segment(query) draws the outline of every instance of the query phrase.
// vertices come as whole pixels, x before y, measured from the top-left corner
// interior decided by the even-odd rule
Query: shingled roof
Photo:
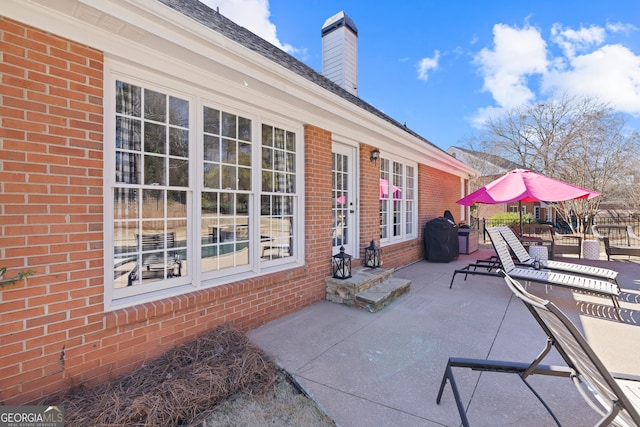
[[[441,151],[446,152],[425,138],[411,130],[401,123],[385,114],[360,98],[350,93],[310,67],[245,28],[240,26],[224,16],[217,11],[212,9],[198,0],[158,0],[158,1],[203,25],[215,31],[289,70],[348,101],[362,109],[367,111]]]

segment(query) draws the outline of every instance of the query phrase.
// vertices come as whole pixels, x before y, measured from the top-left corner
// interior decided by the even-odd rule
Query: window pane
[[[116,188],[114,191],[114,220],[127,219],[139,219],[138,194],[138,190],[126,188]]]
[[[222,189],[229,189],[233,190],[237,189],[237,184],[236,167],[223,165],[221,169],[222,173]]]
[[[148,185],[166,185],[165,176],[166,176],[165,169],[165,157],[147,155],[143,157],[145,162],[144,167],[144,183]]]
[[[141,121],[136,119],[122,117],[118,117],[116,120],[116,148],[121,149],[139,151],[141,146]]]
[[[182,127],[188,127],[189,121],[189,106],[187,101],[173,97],[169,97],[169,124],[170,124]]]
[[[141,88],[133,85],[118,81],[116,81],[116,113],[121,114],[138,117],[141,117]]]
[[[217,164],[205,163],[204,166],[204,186],[208,188],[215,189],[220,189],[220,168]]]
[[[273,151],[271,148],[267,148],[263,147],[262,150],[262,167],[266,169],[273,169]]]
[[[275,129],[274,136],[274,147],[280,149],[284,149],[285,147],[285,134],[284,130],[280,129]]]
[[[249,168],[238,168],[238,190],[240,190],[247,191],[251,189],[251,169]]]
[[[175,156],[187,158],[189,155],[189,132],[186,130],[171,128],[169,132],[169,147],[170,149],[169,154]]]
[[[150,219],[165,218],[164,209],[166,192],[163,190],[145,189],[141,191],[143,196],[142,215],[142,219]],[[143,229],[147,228],[163,230],[163,221],[160,225],[156,220],[152,223],[143,224]]]
[[[295,165],[295,154],[293,153],[287,153],[286,156],[286,170],[289,172],[295,173],[296,172]]]
[[[145,114],[145,119],[151,120],[164,123],[166,122],[166,97],[164,94],[150,90],[144,90]]]
[[[262,143],[263,147],[272,147],[273,145],[273,127],[268,125],[263,124],[262,127]]]
[[[136,154],[123,152],[116,152],[116,182],[120,183],[135,184],[140,184],[140,166],[141,158],[140,154]]]
[[[274,190],[273,183],[274,177],[273,172],[266,171],[262,171],[262,191],[269,192],[275,191]]]
[[[168,191],[167,213],[169,218],[187,218],[187,191]]]
[[[189,164],[188,160],[169,158],[169,185],[173,186],[188,187],[189,185],[189,181],[188,170]]]
[[[241,165],[247,166],[251,166],[251,145],[249,144],[243,143],[239,143],[238,146],[238,164]]]
[[[204,160],[216,162],[220,162],[220,138],[216,137],[205,135],[204,140]]]
[[[237,160],[236,159],[236,144],[235,140],[223,139],[222,141],[221,162],[229,164],[236,164]]]
[[[220,135],[220,111],[218,110],[207,107],[204,107],[204,115],[203,119],[204,123],[204,132],[217,135]]]
[[[239,117],[238,126],[238,139],[240,140],[247,141],[251,141],[251,120],[245,118]]]
[[[228,113],[222,112],[222,131],[221,135],[227,137],[236,139],[236,127],[237,117],[234,115]]]
[[[285,196],[263,196],[261,201],[262,205],[262,220],[260,221],[261,259],[264,261],[289,257],[293,255],[293,223],[292,208],[293,198]]]
[[[144,151],[149,153],[164,154],[166,153],[166,126],[147,122],[144,126]]]
[[[291,152],[295,152],[295,134],[290,132],[287,132],[286,137],[286,150]]]

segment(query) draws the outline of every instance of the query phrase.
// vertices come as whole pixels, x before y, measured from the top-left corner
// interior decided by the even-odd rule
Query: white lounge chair
[[[570,273],[601,278],[617,282],[616,279],[619,272],[609,269],[573,263],[550,260],[542,260],[541,263],[545,269],[555,270]],[[518,265],[533,266],[535,261],[530,256],[526,249],[521,243],[511,228],[506,226],[501,226],[497,228],[515,256],[518,260]]]
[[[496,253],[499,267],[515,279],[565,287],[575,290],[585,291],[611,299],[618,319],[621,320],[620,308],[618,298],[620,291],[618,284],[612,281],[572,274],[564,273],[546,269],[536,269],[528,267],[516,267],[506,242],[497,227],[490,227],[486,229]],[[454,270],[450,286],[451,289],[456,275],[460,273],[467,275],[480,275],[497,276],[496,265],[484,263],[475,263],[461,269]]]

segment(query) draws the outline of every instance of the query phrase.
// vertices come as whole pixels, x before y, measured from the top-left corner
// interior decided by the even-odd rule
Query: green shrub
[[[489,218],[489,226],[497,226],[508,225],[506,226],[516,225],[520,223],[520,217],[519,213],[515,212],[507,212],[494,215]],[[524,224],[529,223],[535,223],[536,221],[531,213],[527,213],[522,215],[522,221]]]

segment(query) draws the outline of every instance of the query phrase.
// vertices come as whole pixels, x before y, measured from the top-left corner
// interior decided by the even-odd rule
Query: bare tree
[[[509,110],[503,115],[489,121],[482,137],[482,151],[504,157],[536,172],[599,192],[602,196],[589,200],[571,201],[557,205],[557,212],[571,226],[577,225],[581,229],[594,218],[604,201],[622,201],[629,205],[629,197],[633,195],[634,205],[640,205],[637,186],[632,182],[638,168],[640,139],[637,132],[629,132],[624,116],[616,112],[606,104],[594,98],[578,98],[565,96],[557,100],[522,106]]]

